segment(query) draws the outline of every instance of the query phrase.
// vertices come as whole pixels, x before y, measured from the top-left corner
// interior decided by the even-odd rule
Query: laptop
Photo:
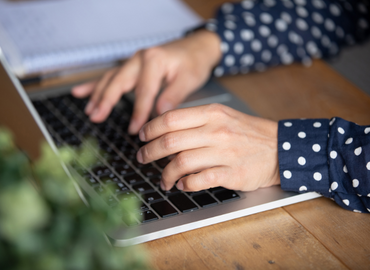
[[[0,123],[13,131],[17,145],[33,159],[38,158],[40,142],[46,141],[54,151],[58,151],[58,147],[67,144],[78,147],[87,135],[95,137],[102,152],[96,151],[98,161],[92,167],[78,170],[65,166],[71,181],[77,182],[76,188],[82,199],[86,202],[86,196],[91,200],[99,200],[112,208],[121,200],[131,198],[141,201],[139,210],[142,220],[128,224],[123,224],[118,228],[105,233],[114,246],[124,246],[141,243],[241,217],[299,202],[319,197],[318,193],[306,193],[302,194],[282,191],[279,186],[264,188],[251,192],[234,191],[219,187],[197,192],[183,192],[174,188],[167,192],[162,191],[159,186],[161,171],[169,161],[167,157],[144,166],[136,161],[136,152],[142,144],[137,136],[129,136],[126,132],[132,109],[132,100],[124,95],[105,123],[98,124],[90,123],[82,111],[88,99],[76,99],[70,93],[70,87],[55,89],[28,94],[23,88],[19,81],[12,73],[0,49]],[[183,103],[182,107],[199,105],[214,102],[222,103],[247,113],[251,113],[247,106],[212,80],[202,89]],[[102,197],[102,191],[107,189],[112,190],[108,197]],[[138,232],[133,237],[130,231]]]

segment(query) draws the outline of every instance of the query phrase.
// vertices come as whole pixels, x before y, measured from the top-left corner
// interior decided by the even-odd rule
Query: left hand
[[[277,145],[277,123],[272,121],[247,115],[220,104],[211,104],[202,106],[169,111],[147,123],[141,128],[139,135],[141,140],[149,143],[142,147],[137,154],[137,160],[145,164],[170,155],[176,154],[174,159],[163,169],[161,187],[164,191],[171,189],[178,179],[177,188],[186,191],[196,191],[219,186],[235,190],[250,191],[262,187],[266,187],[280,184]]]

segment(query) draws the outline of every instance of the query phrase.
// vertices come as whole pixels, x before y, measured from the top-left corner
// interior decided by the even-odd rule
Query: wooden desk
[[[142,244],[151,252],[151,262],[154,269],[186,269],[195,270],[234,269],[238,270],[245,269],[370,269],[370,215],[354,213],[342,209],[329,199],[320,198],[210,226]],[[265,72],[239,76],[226,77],[219,80],[224,86],[239,96],[259,115],[276,121],[285,118],[327,118],[338,116],[362,124],[370,124],[370,98],[331,69],[323,61],[314,61],[313,67],[307,68],[297,65],[273,68]],[[204,18],[211,17],[214,9],[224,0],[187,0],[186,2]],[[51,81],[44,86],[54,85],[56,81]]]
[[[201,269],[234,269],[238,270],[245,269],[370,269],[370,215],[354,213],[342,209],[329,199],[321,198],[245,217],[168,237],[143,244],[150,251],[152,266],[156,269]],[[310,69],[297,65],[274,68],[263,73],[226,77],[218,80],[227,88],[239,96],[259,115],[276,121],[286,118],[327,118],[338,116],[362,124],[370,124],[370,97],[365,94],[330,68],[323,61],[315,61]],[[220,0],[186,0],[188,4],[204,18],[212,17],[214,8],[224,1]]]

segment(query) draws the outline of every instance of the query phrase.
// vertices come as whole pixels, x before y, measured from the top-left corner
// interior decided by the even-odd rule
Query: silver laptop
[[[317,193],[300,194],[282,191],[279,186],[264,188],[251,192],[243,192],[228,190],[220,187],[198,192],[185,193],[174,188],[168,192],[162,191],[159,186],[161,171],[169,161],[165,158],[147,165],[141,165],[136,160],[136,151],[142,145],[137,137],[127,135],[126,130],[132,108],[132,101],[124,96],[105,123],[97,124],[90,123],[82,112],[87,100],[74,98],[69,94],[70,88],[53,89],[27,94],[18,80],[10,71],[5,59],[0,50],[0,124],[8,127],[13,131],[17,145],[27,153],[32,160],[38,157],[40,143],[45,140],[57,152],[60,145],[69,144],[77,147],[87,135],[96,137],[103,154],[97,154],[97,163],[90,168],[76,170],[72,167],[67,169],[72,181],[77,183],[76,187],[83,201],[89,195],[89,199],[100,200],[112,207],[116,206],[120,200],[135,199],[140,201],[140,213],[142,220],[127,224],[122,223],[121,227],[105,233],[114,246],[123,246],[145,242],[183,232],[295,203],[319,197]],[[245,104],[214,82],[210,82],[202,89],[186,101],[182,106],[193,106],[213,102],[222,103],[247,113],[251,113]],[[112,190],[108,197],[100,194],[106,189]],[[128,238],[130,229],[140,233]]]

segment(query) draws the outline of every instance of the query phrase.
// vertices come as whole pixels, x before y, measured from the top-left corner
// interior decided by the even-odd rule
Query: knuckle
[[[163,123],[164,127],[170,129],[175,126],[176,121],[177,123],[177,118],[175,113],[172,111],[168,111],[163,114]]]
[[[233,136],[234,132],[231,127],[227,126],[222,126],[217,129],[216,129],[215,133],[217,137],[220,141],[224,141],[225,142],[227,141]]]
[[[141,151],[142,155],[143,161],[146,162],[151,160],[151,155],[149,149],[147,148],[149,147],[143,146],[140,151]]]
[[[209,105],[209,111],[213,114],[219,115],[220,114],[225,114],[225,106],[221,104],[217,103],[213,103]]]
[[[163,134],[161,141],[163,149],[169,151],[173,150],[176,146],[176,136],[175,136],[171,134],[165,134],[164,136]]]
[[[203,179],[204,186],[208,188],[217,186],[218,180],[218,173],[213,170],[208,170],[204,172]]]
[[[176,167],[181,168],[182,171],[186,170],[190,165],[191,160],[190,155],[185,152],[181,152],[176,156],[175,161]]]
[[[142,51],[142,56],[145,62],[146,61],[150,61],[156,58],[161,56],[162,54],[163,53],[161,48],[159,47],[153,47]]]
[[[219,120],[226,120],[227,117],[231,115],[229,114],[228,110],[228,107],[224,105],[216,103],[215,103],[208,105],[207,112],[210,116],[211,118]]]

